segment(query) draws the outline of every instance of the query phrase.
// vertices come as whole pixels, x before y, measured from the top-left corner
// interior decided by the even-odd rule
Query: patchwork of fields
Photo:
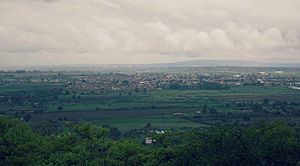
[[[26,119],[30,124],[53,121],[58,121],[62,119],[78,122],[82,121],[99,125],[107,125],[118,128],[122,131],[144,127],[148,122],[154,127],[166,129],[181,129],[185,127],[200,127],[204,125],[213,125],[226,122],[247,124],[254,121],[267,120],[273,121],[282,120],[296,124],[299,119],[300,105],[300,90],[292,89],[287,86],[277,86],[249,85],[237,86],[233,85],[226,89],[212,89],[208,90],[200,89],[190,89],[174,90],[170,89],[133,91],[114,91],[99,93],[84,93],[79,91],[67,93],[68,75],[52,74],[45,73],[45,75],[25,75],[19,74],[11,75],[2,75],[2,79],[17,78],[23,78],[25,82],[13,83],[6,82],[0,84],[0,114],[5,115],[18,117],[22,119]],[[39,83],[33,82],[26,82],[26,80],[33,79],[31,77],[44,78],[55,80],[61,77],[64,82],[60,83],[50,82]],[[258,111],[254,109],[257,104],[259,106]],[[297,75],[283,77],[296,77]],[[175,112],[180,114],[175,116]],[[70,75],[76,75],[74,72]]]
[[[240,112],[241,108],[236,105],[237,102],[244,102],[243,110],[251,110],[250,102],[260,102],[266,98],[271,101],[282,101],[295,102],[299,101],[300,91],[283,87],[273,87],[241,86],[233,87],[228,90],[168,90],[134,93],[114,93],[99,95],[86,95],[82,94],[77,96],[65,95],[59,95],[55,98],[46,95],[48,91],[60,88],[57,86],[34,84],[29,86],[25,86],[1,87],[1,93],[35,92],[41,98],[46,98],[42,105],[12,105],[1,106],[1,111],[7,114],[21,110],[30,112],[43,109],[43,113],[31,113],[31,123],[48,121],[66,118],[73,121],[85,121],[100,125],[107,125],[117,127],[122,131],[142,127],[149,123],[153,126],[168,129],[179,129],[185,127],[199,127],[204,124],[189,120],[185,117],[191,117],[196,115],[196,112],[202,110],[204,106],[215,109],[219,112]],[[173,113],[184,113],[184,117],[173,116]]]

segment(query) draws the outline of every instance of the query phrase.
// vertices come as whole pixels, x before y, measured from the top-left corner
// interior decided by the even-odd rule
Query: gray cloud
[[[162,1],[136,0],[0,0],[0,65],[41,64],[98,63],[149,63],[166,62],[193,59],[238,59],[259,61],[288,62],[300,62],[300,0],[290,0],[238,0],[190,0],[182,1],[166,0]]]

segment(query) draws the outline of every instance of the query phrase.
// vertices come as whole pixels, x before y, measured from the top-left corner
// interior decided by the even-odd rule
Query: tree
[[[43,154],[39,153],[43,150],[44,141],[42,137],[35,133],[27,126],[23,123],[16,119],[4,118],[0,117],[0,165],[43,165]]]
[[[109,150],[108,155],[110,159],[108,165],[133,165],[137,166],[138,165],[142,165],[142,163],[146,162],[145,159],[145,152],[141,145],[137,143],[130,141],[126,140],[117,143],[113,145],[113,147]]]
[[[264,109],[263,108],[260,104],[256,103],[252,106],[253,111],[256,112],[260,112]]]
[[[111,127],[108,133],[108,136],[113,139],[115,140],[120,138],[121,136],[121,132],[117,129],[119,128],[113,127]]]
[[[59,105],[57,108],[58,111],[63,111],[63,109],[64,109],[62,105]]]
[[[202,109],[202,113],[205,113],[203,114],[207,113],[208,107],[206,104],[204,105],[203,105]]]
[[[148,122],[145,127],[146,128],[151,128],[151,123]]]
[[[107,132],[107,128],[103,128],[84,123],[78,124],[65,123],[64,129],[61,133],[42,136],[31,130],[25,123],[15,119],[4,117],[0,117],[0,165],[136,165],[242,165],[297,165],[300,160],[300,153],[299,144],[300,136],[299,128],[288,126],[282,123],[259,123],[249,127],[232,125],[220,126],[213,126],[204,129],[175,132],[168,132],[164,134],[159,134],[151,133],[151,138],[157,141],[151,145],[147,145],[142,143],[138,140],[124,138],[112,140],[110,136],[116,138],[119,134],[118,128],[111,128]]]
[[[218,112],[216,109],[212,108],[210,108],[209,111],[210,114],[217,114]]]
[[[24,121],[27,122],[31,119],[31,114],[26,114],[23,118]]]
[[[268,105],[270,101],[268,98],[265,98],[263,101],[263,105]]]

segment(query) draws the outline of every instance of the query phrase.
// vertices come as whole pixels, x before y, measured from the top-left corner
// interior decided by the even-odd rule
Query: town
[[[238,68],[229,68],[223,67],[224,71],[217,72],[213,71],[209,71],[207,67],[203,68],[199,67],[200,68],[192,68],[192,72],[149,72],[127,73],[114,73],[92,72],[67,72],[41,71],[37,70],[29,71],[0,71],[0,83],[3,85],[19,85],[31,83],[48,83],[54,85],[63,85],[65,93],[100,94],[114,92],[128,92],[151,91],[156,91],[170,89],[225,89],[230,87],[228,86],[282,86],[297,89],[300,84],[300,80],[299,73],[290,73],[291,68],[287,71],[275,69],[268,70],[268,68],[258,69],[255,71],[238,72]]]

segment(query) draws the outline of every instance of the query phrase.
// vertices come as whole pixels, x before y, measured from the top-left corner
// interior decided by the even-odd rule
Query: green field
[[[87,121],[99,125],[107,125],[118,128],[122,131],[127,131],[131,129],[144,127],[147,123],[151,123],[152,126],[164,129],[180,129],[184,127],[200,127],[206,124],[222,123],[228,117],[224,117],[226,113],[232,113],[237,114],[251,112],[254,103],[262,104],[264,99],[268,99],[271,104],[263,105],[262,109],[267,110],[268,114],[261,114],[261,116],[252,118],[252,121],[258,121],[264,119],[284,120],[296,123],[298,118],[291,120],[281,117],[276,117],[272,112],[281,111],[287,111],[286,115],[296,115],[298,110],[300,109],[299,105],[290,105],[284,109],[277,106],[273,108],[272,104],[279,102],[285,102],[289,104],[293,102],[300,102],[300,91],[288,88],[287,86],[230,86],[230,89],[224,90],[201,90],[197,89],[185,90],[138,91],[131,91],[108,92],[101,94],[84,93],[66,94],[64,85],[47,83],[26,83],[22,84],[0,84],[0,113],[15,116],[25,116],[27,113],[31,114],[31,123],[51,121],[66,118],[73,121]],[[214,109],[220,114],[216,117],[212,117],[208,114],[203,117],[197,117],[196,111],[201,111],[205,107],[208,109]],[[229,120],[231,124],[237,121],[243,121],[243,116],[233,117]],[[177,117],[172,114],[179,112],[186,114],[184,117]],[[5,96],[9,96],[9,100],[1,100]],[[247,114],[245,116],[251,116]]]
[[[184,127],[199,127],[203,126],[203,125],[191,121],[176,117],[168,115],[163,115],[161,116],[149,116],[129,117],[121,117],[101,118],[97,120],[88,121],[90,122],[97,125],[108,125],[112,127],[116,127],[122,131],[122,132],[130,130],[130,129],[139,128],[145,127],[147,123],[150,123],[152,127],[156,128],[165,129],[169,130],[174,129],[178,130]]]
[[[168,90],[148,92],[146,94],[142,93],[134,93],[129,96],[127,93],[122,93],[120,97],[118,93],[99,95],[80,95],[80,99],[72,99],[72,96],[61,95],[56,102],[50,102],[48,106],[48,112],[58,111],[57,107],[63,103],[64,111],[72,111],[95,110],[98,108],[99,110],[130,109],[142,109],[165,108],[195,108],[200,107],[205,104],[211,106],[225,110],[233,110],[236,108],[223,108],[223,104],[227,102],[243,100],[246,101],[259,101],[267,98],[274,101],[276,100],[299,101],[300,91],[287,88],[288,87],[260,87],[242,86],[240,87],[233,87],[228,90]]]

